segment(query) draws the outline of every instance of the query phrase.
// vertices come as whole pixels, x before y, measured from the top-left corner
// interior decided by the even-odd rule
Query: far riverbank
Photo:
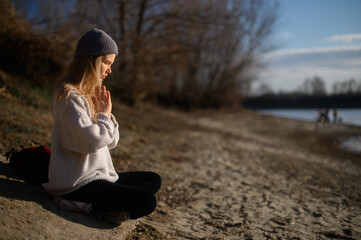
[[[264,114],[300,120],[316,123],[320,113],[320,109],[261,109],[257,112]],[[337,119],[334,119],[333,112],[334,114],[335,109],[329,109],[328,116],[330,122],[326,124],[343,124],[361,127],[361,109],[355,108],[343,108],[339,109],[336,109],[337,113]],[[352,152],[357,153],[361,153],[361,136],[352,136],[341,141],[339,145],[341,149]]]

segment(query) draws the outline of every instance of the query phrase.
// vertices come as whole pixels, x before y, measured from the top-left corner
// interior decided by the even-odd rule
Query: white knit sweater
[[[88,183],[92,181],[101,179],[113,182],[118,181],[118,176],[115,171],[109,151],[117,145],[119,138],[118,124],[113,114],[109,119],[104,113],[97,113],[97,123],[92,122],[91,111],[87,100],[75,91],[73,91],[68,98],[64,98],[59,101],[54,103],[53,114],[54,119],[52,133],[51,155],[48,174],[49,182],[42,185],[48,193],[55,196],[63,195],[76,190]]]

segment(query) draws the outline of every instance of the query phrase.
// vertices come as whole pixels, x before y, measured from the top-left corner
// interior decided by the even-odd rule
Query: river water
[[[316,121],[320,109],[268,109],[264,110],[260,109],[259,112],[272,115],[279,116],[296,119],[308,121]],[[343,123],[352,125],[361,126],[361,109],[337,109],[338,111],[338,120],[336,121]],[[333,109],[330,109],[329,114],[330,121],[333,121]]]
[[[316,121],[319,115],[320,109],[270,109],[262,110],[262,109],[258,111],[265,114],[284,117],[295,119],[307,121]],[[352,125],[359,126],[361,127],[361,109],[337,109],[338,116],[336,121],[340,123]],[[361,153],[361,136],[357,136],[359,137],[354,137],[346,139],[340,144],[340,148],[356,153]],[[328,116],[331,122],[335,121],[334,120],[333,113],[334,109],[330,109]]]

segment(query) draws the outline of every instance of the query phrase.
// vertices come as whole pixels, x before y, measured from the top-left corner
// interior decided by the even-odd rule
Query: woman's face
[[[113,63],[115,59],[116,55],[114,54],[109,54],[104,56],[101,62],[101,70],[100,74],[101,78],[101,81],[102,83],[107,76],[107,75],[111,73],[111,66]]]

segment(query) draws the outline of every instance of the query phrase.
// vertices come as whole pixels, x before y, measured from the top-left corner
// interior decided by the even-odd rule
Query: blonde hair
[[[92,114],[92,118],[95,123],[96,115],[97,113],[92,100],[92,97],[95,96],[95,87],[100,85],[100,73],[101,63],[104,57],[105,56],[91,56],[89,57],[84,57],[76,58],[69,64],[65,70],[63,75],[55,85],[55,98],[57,102],[64,98],[67,99],[69,96],[72,90],[76,90],[87,100],[91,110]]]

